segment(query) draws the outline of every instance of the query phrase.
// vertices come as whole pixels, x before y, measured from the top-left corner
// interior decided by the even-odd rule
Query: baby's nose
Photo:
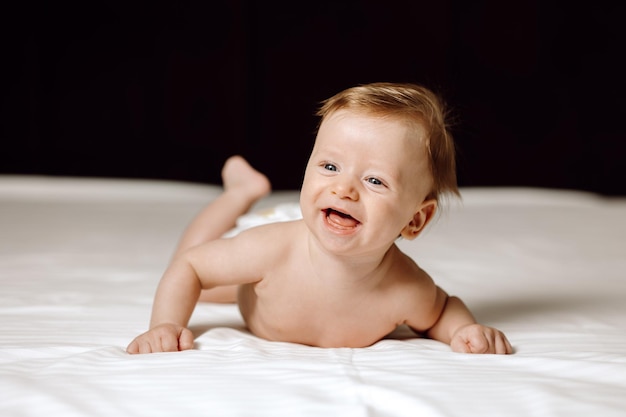
[[[331,192],[339,197],[339,198],[344,199],[358,200],[358,191],[354,181],[350,179],[345,177],[341,178],[338,176],[333,184]]]

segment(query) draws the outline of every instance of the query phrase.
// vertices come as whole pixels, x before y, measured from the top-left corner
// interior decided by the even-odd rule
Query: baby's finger
[[[134,340],[127,346],[126,351],[127,353],[132,354],[138,354],[139,352],[138,344],[137,344],[136,340]]]
[[[507,338],[503,334],[499,334],[496,338],[495,347],[495,353],[498,354],[509,354],[513,353],[513,351],[512,347]]]
[[[153,348],[149,341],[145,338],[141,338],[138,342],[138,349],[140,354],[152,353],[153,352]]]
[[[163,352],[173,352],[178,351],[178,338],[173,335],[169,333],[161,335],[159,339],[160,351]]]
[[[462,353],[471,353],[471,351],[469,345],[463,338],[459,337],[456,337],[451,340],[450,345],[451,348],[453,352]]]
[[[470,353],[491,353],[493,350],[493,346],[488,337],[482,333],[475,333],[469,336],[468,344],[470,348]]]
[[[178,348],[181,351],[191,349],[194,347],[194,336],[192,332],[188,329],[187,328],[183,328],[179,337],[179,341]]]

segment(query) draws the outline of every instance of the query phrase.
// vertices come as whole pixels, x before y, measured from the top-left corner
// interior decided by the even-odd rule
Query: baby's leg
[[[182,235],[174,256],[187,249],[205,242],[218,239],[235,226],[238,218],[249,210],[254,203],[268,194],[271,190],[271,185],[267,177],[249,165],[245,159],[240,156],[232,156],[226,161],[222,170],[222,176],[224,192],[202,210],[192,221]],[[207,290],[203,290],[200,297],[200,301],[219,302],[236,302],[236,286],[228,286]]]

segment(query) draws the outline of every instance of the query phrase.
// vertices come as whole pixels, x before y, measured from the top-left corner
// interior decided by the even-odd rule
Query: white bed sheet
[[[320,416],[626,416],[626,198],[604,198],[583,192],[522,188],[462,189],[463,204],[453,203],[417,241],[400,243],[448,292],[461,296],[481,321],[504,330],[517,351],[509,356],[456,354],[440,342],[416,338],[401,329],[392,337],[365,349],[327,349],[264,341],[247,333],[235,305],[201,304],[190,321],[198,345],[194,351],[130,356],[123,350],[130,340],[147,327],[154,289],[181,232],[193,215],[221,190],[217,186],[159,181],[2,176],[0,180],[0,416]],[[297,200],[297,192],[276,192],[259,204],[259,208]]]

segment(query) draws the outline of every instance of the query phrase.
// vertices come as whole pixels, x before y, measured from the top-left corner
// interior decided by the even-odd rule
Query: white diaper
[[[276,222],[297,220],[302,218],[301,210],[299,204],[300,203],[283,203],[272,207],[255,212],[248,213],[239,217],[236,224],[236,227],[227,232],[223,237],[231,237],[236,235],[242,231],[257,226]]]

